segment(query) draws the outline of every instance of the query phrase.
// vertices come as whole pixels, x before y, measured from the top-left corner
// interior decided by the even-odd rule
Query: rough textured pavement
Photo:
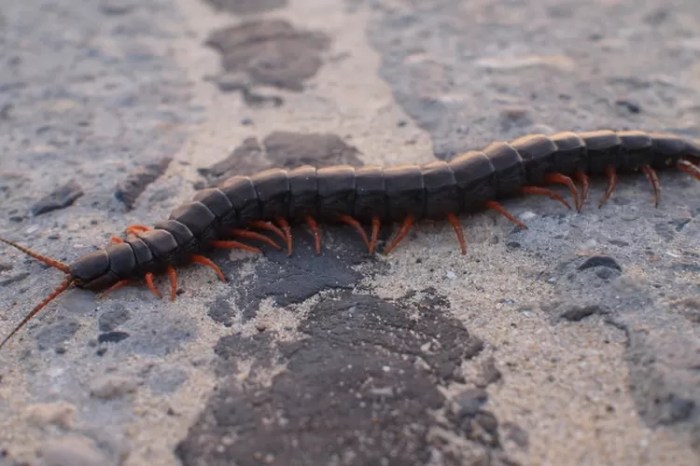
[[[625,177],[609,205],[595,209],[600,183],[581,215],[539,197],[509,201],[506,206],[530,227],[519,231],[491,212],[463,219],[470,253],[460,257],[449,225],[421,224],[392,256],[368,256],[347,228],[324,228],[324,254],[315,257],[309,234],[299,227],[294,257],[268,250],[263,258],[240,252],[216,255],[230,281],[221,284],[206,268],[183,269],[177,302],[157,301],[144,287],[130,287],[103,298],[76,289],[60,297],[0,353],[0,465],[441,464],[658,464],[697,465],[700,458],[700,185],[682,173],[661,173],[663,199],[656,210],[644,177]],[[261,0],[28,0],[0,5],[0,233],[66,262],[103,244],[128,224],[157,221],[198,189],[234,173],[249,173],[272,166],[419,163],[528,133],[605,128],[663,130],[700,138],[700,5],[697,1],[563,0],[386,1]],[[0,328],[3,336],[60,281],[60,275],[5,247],[0,258]]]

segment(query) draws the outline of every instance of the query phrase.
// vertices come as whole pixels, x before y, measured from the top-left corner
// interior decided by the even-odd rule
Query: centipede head
[[[70,266],[55,259],[50,258],[9,240],[0,237],[0,242],[7,244],[17,249],[31,257],[51,267],[58,269],[67,275],[63,282],[45,298],[31,310],[13,330],[0,343],[0,349],[23,327],[49,303],[70,287],[74,283],[76,279],[72,274]]]

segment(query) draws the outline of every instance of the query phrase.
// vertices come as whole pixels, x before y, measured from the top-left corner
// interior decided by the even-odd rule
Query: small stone
[[[108,458],[100,451],[95,443],[92,439],[83,436],[75,435],[71,435],[46,441],[41,449],[41,454],[44,466],[101,466],[109,463]]]
[[[583,270],[594,267],[605,267],[622,271],[622,267],[618,264],[614,258],[607,256],[592,256],[587,259],[583,264],[578,267],[578,270]]]
[[[573,322],[577,322],[585,318],[594,314],[599,314],[604,313],[604,309],[603,309],[598,305],[590,305],[588,306],[572,306],[560,314],[560,318]]]
[[[51,424],[67,429],[72,427],[76,410],[75,406],[66,402],[57,402],[53,403],[40,403],[29,405],[25,410],[25,416],[28,421],[38,426],[45,426]]]
[[[139,383],[135,378],[117,375],[108,375],[96,379],[91,386],[90,391],[91,396],[103,399],[112,399],[119,398],[127,394],[133,393],[137,390]]]
[[[618,107],[623,109],[627,111],[632,114],[637,114],[641,112],[641,106],[636,102],[630,100],[624,99],[618,99],[615,103]]]
[[[537,218],[538,215],[534,212],[530,211],[525,211],[519,216],[522,221],[528,221]]]
[[[34,216],[37,216],[47,212],[67,207],[73,204],[74,201],[83,195],[82,187],[74,181],[71,181],[60,187],[48,195],[38,201],[32,206],[31,211]]]
[[[129,337],[129,333],[125,332],[115,331],[103,333],[98,336],[98,343],[117,343]]]

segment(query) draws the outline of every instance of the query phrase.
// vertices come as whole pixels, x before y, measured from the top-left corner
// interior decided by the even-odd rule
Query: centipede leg
[[[131,225],[127,226],[125,230],[126,234],[134,234],[141,233],[147,231],[149,231],[151,228],[145,225],[137,224],[133,225]]]
[[[378,243],[378,239],[381,227],[381,222],[380,217],[376,215],[372,217],[372,225],[370,241],[369,246],[369,253],[374,254]]]
[[[679,170],[690,175],[699,180],[700,180],[700,167],[685,159],[680,159],[677,165]]]
[[[650,165],[646,164],[641,167],[648,180],[652,187],[654,192],[655,206],[658,208],[660,196],[660,183],[658,177],[656,173]]]
[[[100,298],[103,298],[115,291],[116,291],[126,286],[130,283],[130,280],[120,280],[113,285],[107,289],[100,293]]]
[[[212,261],[208,258],[201,255],[194,254],[190,256],[190,260],[194,263],[202,265],[208,267],[214,271],[219,279],[223,282],[226,282],[226,278],[220,268]]]
[[[617,185],[618,179],[616,171],[614,166],[609,166],[605,168],[605,175],[608,181],[607,187],[605,192],[599,203],[599,209],[608,201],[615,189]]]
[[[521,193],[526,194],[543,195],[548,197],[561,203],[570,210],[571,208],[567,201],[560,195],[550,189],[536,186],[525,186],[520,189]],[[573,199],[576,201],[576,198]]]
[[[486,201],[484,205],[489,209],[493,210],[497,212],[513,223],[517,226],[523,229],[527,229],[528,228],[524,223],[520,221],[503,207],[500,203],[490,200],[491,201]]]
[[[579,195],[578,190],[573,180],[569,177],[559,173],[549,173],[545,175],[545,182],[549,184],[560,184],[566,186],[571,194],[574,203],[577,211],[581,210],[583,200],[581,196]]]
[[[588,197],[590,188],[590,180],[587,174],[582,170],[577,170],[574,176],[576,180],[581,186],[582,190],[581,189],[580,201],[579,206],[580,204],[579,211],[583,206]]]
[[[448,222],[452,225],[460,245],[462,255],[466,255],[467,250],[466,243],[463,230],[458,218],[452,213],[448,213],[447,218]]]
[[[408,215],[404,220],[399,231],[396,235],[390,242],[384,250],[383,253],[387,255],[398,246],[399,243],[407,236],[410,231],[412,227],[414,222],[414,218],[412,215]]]
[[[282,230],[271,222],[267,221],[258,220],[254,221],[250,221],[249,226],[272,232],[280,238],[280,239],[286,243],[288,241],[287,236]]]
[[[172,265],[168,265],[166,269],[166,273],[167,273],[170,285],[170,293],[171,301],[175,301],[177,294],[177,274],[175,269]]]
[[[145,274],[144,279],[147,287],[157,298],[162,299],[162,295],[156,287],[154,283],[154,274],[149,272]]]
[[[111,244],[121,244],[125,241],[123,239],[115,236],[111,236],[110,241]]]
[[[267,244],[275,249],[280,250],[281,246],[270,238],[259,233],[250,230],[238,229],[232,229],[231,234],[235,237],[256,240],[263,242]],[[237,244],[243,244],[242,242]],[[239,248],[242,249],[247,249],[245,248]]]
[[[210,242],[210,245],[213,247],[223,249],[239,249],[255,253],[262,253],[262,250],[258,248],[236,241],[226,240],[215,240]]]
[[[276,219],[278,225],[284,233],[287,247],[287,255],[290,256],[292,255],[293,247],[293,240],[291,228],[289,224],[286,219],[280,217]]]
[[[314,244],[316,255],[320,254],[321,250],[321,241],[320,230],[318,224],[314,218],[309,215],[305,216],[305,220],[307,224],[314,239]]]
[[[345,214],[342,214],[337,217],[339,221],[348,225],[354,228],[360,236],[363,242],[366,246],[369,252],[371,251],[371,247],[365,231],[362,226],[357,220],[350,216]]]

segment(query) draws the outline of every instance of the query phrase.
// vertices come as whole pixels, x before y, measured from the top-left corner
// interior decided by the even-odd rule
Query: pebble
[[[538,217],[539,216],[535,213],[531,211],[524,211],[519,217],[521,220],[526,221],[531,220]]]
[[[605,267],[622,271],[622,268],[617,262],[614,258],[607,256],[593,256],[588,258],[585,262],[578,267],[578,270],[583,270],[594,267]]]
[[[75,435],[69,435],[64,437],[47,440],[41,449],[41,454],[44,466],[102,466],[109,463],[108,459],[97,447],[95,443],[92,439],[83,436]]]

